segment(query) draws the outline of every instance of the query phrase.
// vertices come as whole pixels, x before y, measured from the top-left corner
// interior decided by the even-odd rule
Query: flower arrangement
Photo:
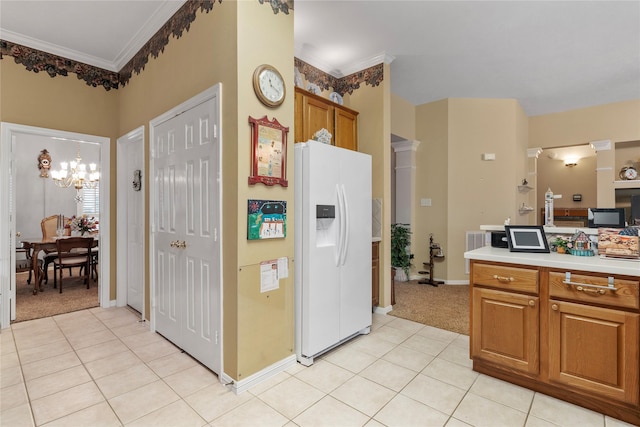
[[[570,251],[571,248],[572,250],[573,245],[572,241],[561,236],[557,236],[552,243],[552,244],[556,249],[558,253],[566,253]]]
[[[93,217],[90,218],[86,216],[88,215],[76,216],[75,215],[68,219],[68,226],[71,230],[80,232],[81,236],[88,232],[90,233],[98,230],[98,226],[99,222]]]
[[[326,144],[331,144],[331,142],[332,134],[328,132],[328,130],[324,128],[322,128],[313,135],[312,139],[320,142]]]

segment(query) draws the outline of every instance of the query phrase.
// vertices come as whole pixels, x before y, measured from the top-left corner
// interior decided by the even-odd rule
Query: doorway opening
[[[71,216],[78,213],[78,204],[84,199],[72,188],[57,188],[50,177],[40,177],[41,171],[37,159],[43,149],[52,148],[51,165],[57,166],[59,162],[76,156],[78,145],[82,143],[82,154],[86,161],[92,161],[89,156],[95,156],[103,174],[100,184],[100,195],[98,203],[100,235],[107,238],[99,238],[98,250],[101,255],[97,270],[97,283],[92,281],[92,286],[98,290],[98,304],[104,307],[109,307],[109,202],[110,192],[108,174],[110,163],[110,138],[3,122],[0,126],[0,234],[11,237],[0,244],[0,287],[2,294],[0,301],[0,328],[7,328],[16,318],[16,250],[26,238],[42,238],[41,219],[47,216],[60,214]],[[54,293],[51,284],[54,278],[50,277],[46,292],[30,295],[34,299]],[[35,181],[25,187],[26,176]],[[70,154],[64,150],[72,150]]]

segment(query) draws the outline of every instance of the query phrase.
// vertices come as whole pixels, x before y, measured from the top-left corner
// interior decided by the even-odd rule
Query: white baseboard
[[[374,313],[379,314],[385,314],[385,315],[391,311],[392,311],[393,307],[392,306],[388,306],[384,307],[383,307],[378,306],[374,307]]]
[[[448,285],[469,285],[469,280],[453,280],[449,281],[446,281],[445,284]]]
[[[259,371],[250,376],[239,381],[235,381],[225,373],[220,374],[220,379],[222,383],[228,385],[232,391],[234,391],[237,395],[260,383],[293,366],[297,363],[295,354],[293,354]]]
[[[446,285],[467,285],[469,284],[469,280],[444,280],[436,278],[433,280],[445,282],[443,283]],[[424,276],[416,275],[410,277],[410,280],[419,280],[426,279]]]

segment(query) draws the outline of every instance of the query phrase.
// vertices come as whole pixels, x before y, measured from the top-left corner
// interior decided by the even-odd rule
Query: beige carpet
[[[440,285],[436,287],[420,284],[416,281],[402,282],[395,281],[395,295],[396,303],[388,314],[427,325],[467,335],[469,335],[469,285]]]
[[[86,286],[77,275],[77,269],[73,270],[74,277],[70,279],[65,278],[63,292],[59,294],[59,289],[54,289],[51,270],[49,284],[43,285],[44,291],[33,295],[33,284],[27,285],[28,272],[16,273],[16,322],[52,316],[99,306],[97,282],[91,280],[90,289],[86,289]]]

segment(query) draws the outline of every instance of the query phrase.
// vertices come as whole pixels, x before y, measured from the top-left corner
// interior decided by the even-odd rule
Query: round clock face
[[[623,170],[624,179],[630,180],[634,180],[638,177],[638,173],[636,169],[633,167],[628,167]]]
[[[284,101],[286,92],[284,81],[281,75],[274,67],[267,65],[261,65],[255,70],[253,79],[254,89],[260,101],[266,105],[271,107],[280,105]]]

